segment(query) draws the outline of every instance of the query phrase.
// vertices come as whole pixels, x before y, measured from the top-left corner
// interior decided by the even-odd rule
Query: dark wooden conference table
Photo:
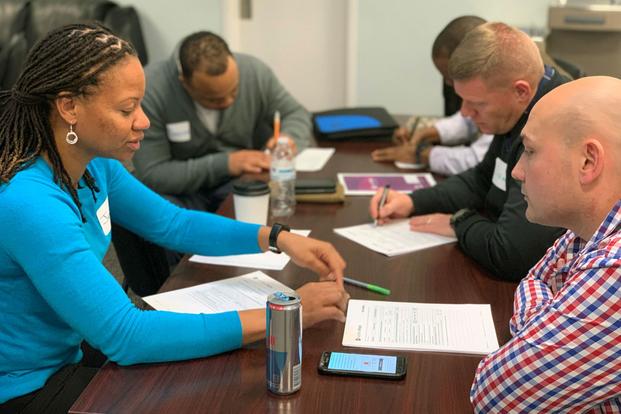
[[[290,396],[276,396],[267,391],[265,375],[265,344],[261,342],[221,355],[188,361],[121,367],[114,363],[107,363],[94,378],[71,409],[70,413],[143,413],[244,412],[362,413],[397,412],[420,413],[472,413],[469,392],[476,367],[482,357],[457,354],[418,352],[399,352],[376,349],[344,348],[341,344],[345,324],[327,320],[303,332],[303,373],[301,390]],[[368,207],[369,197],[347,197],[345,204],[298,204],[295,215],[287,221],[293,228],[312,229],[311,237],[331,241],[347,261],[346,275],[392,289],[388,298],[351,285],[346,287],[352,298],[361,299],[437,303],[490,303],[500,345],[509,340],[508,322],[512,312],[512,300],[516,284],[496,280],[452,244],[389,258],[334,234],[333,228],[354,225],[369,221]],[[396,381],[318,375],[317,366],[322,351],[344,351],[406,355],[408,362],[408,372],[404,380]],[[391,164],[374,163],[369,156],[371,150],[389,144],[375,142],[335,143],[336,152],[321,172],[299,174],[300,178],[335,178],[337,172],[393,172],[397,169]],[[247,273],[254,269],[195,264],[184,259],[162,288],[167,291]],[[264,271],[294,289],[317,278],[312,273],[290,262],[283,271]],[[232,198],[228,197],[220,210],[223,215],[233,216]]]

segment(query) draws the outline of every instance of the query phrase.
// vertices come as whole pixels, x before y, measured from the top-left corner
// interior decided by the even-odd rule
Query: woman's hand
[[[345,314],[350,296],[341,286],[334,282],[312,282],[304,285],[296,291],[300,295],[303,307],[303,327],[308,328],[319,322],[330,319],[345,322],[346,317]]]
[[[279,234],[277,241],[277,246],[284,252],[289,255],[296,264],[311,269],[319,275],[319,280],[324,281],[336,281],[339,286],[343,287],[343,273],[346,263],[342,257],[330,243],[284,231]]]

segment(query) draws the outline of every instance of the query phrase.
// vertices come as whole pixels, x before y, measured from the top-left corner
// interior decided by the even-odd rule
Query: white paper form
[[[444,244],[455,242],[456,238],[442,236],[430,233],[414,232],[410,230],[408,218],[401,220],[396,220],[380,226],[375,226],[371,223],[342,228],[333,229],[336,233],[368,248],[372,250],[388,256],[394,256],[428,248]]]
[[[293,290],[260,271],[256,271],[248,274],[182,289],[143,297],[143,300],[156,309],[184,313],[191,313],[195,314],[202,313],[216,313],[229,311],[265,308],[267,297],[274,292],[280,291],[289,293]]]
[[[290,259],[290,257],[284,253],[278,254],[268,251],[261,253],[236,255],[218,256],[208,256],[194,255],[190,257],[190,261],[199,263],[241,267],[270,270],[282,270],[286,266]],[[291,232],[304,236],[308,236],[312,230],[291,230]]]
[[[465,353],[470,354],[485,355],[499,348],[489,304],[438,304],[351,300],[348,306],[347,317],[342,344],[346,346],[390,349]]]
[[[325,165],[336,150],[333,148],[306,148],[295,157],[295,165],[296,171],[305,172],[309,172],[320,171]]]

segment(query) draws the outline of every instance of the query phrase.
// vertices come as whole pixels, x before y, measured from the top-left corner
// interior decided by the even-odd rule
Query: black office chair
[[[569,74],[574,80],[587,76],[585,72],[580,68],[574,64],[567,61],[563,59],[552,57],[555,63]]]
[[[129,41],[134,47],[143,66],[146,66],[148,62],[148,57],[146,45],[143,36],[139,17],[136,11],[132,6],[127,7],[116,7],[109,10],[106,15],[103,23],[117,35],[122,38]]]
[[[105,0],[30,0],[30,11],[28,20],[26,24],[25,32],[29,47],[33,46],[35,42],[42,38],[47,33],[51,30],[66,24],[95,20],[103,22],[108,11],[118,6],[113,2]]]
[[[128,287],[135,293],[140,296],[147,296],[156,293],[170,274],[170,269],[166,255],[165,249],[146,240],[132,232],[117,224],[112,223],[112,241],[114,245],[119,263],[124,274],[123,288],[127,291]]]
[[[13,87],[23,68],[28,52],[28,47],[26,39],[23,33],[16,33],[4,47],[0,52],[0,89],[7,90]]]
[[[0,51],[9,43],[13,36],[15,34],[23,31],[27,20],[29,9],[29,2],[25,0],[2,0],[0,3]]]

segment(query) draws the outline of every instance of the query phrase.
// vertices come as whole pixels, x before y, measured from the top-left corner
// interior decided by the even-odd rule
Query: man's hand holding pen
[[[376,220],[378,225],[384,224],[392,219],[409,217],[414,211],[413,201],[409,195],[400,193],[383,187],[377,191],[375,195],[372,197],[369,208],[370,215]],[[385,201],[381,207],[380,202],[385,191],[386,190]]]

